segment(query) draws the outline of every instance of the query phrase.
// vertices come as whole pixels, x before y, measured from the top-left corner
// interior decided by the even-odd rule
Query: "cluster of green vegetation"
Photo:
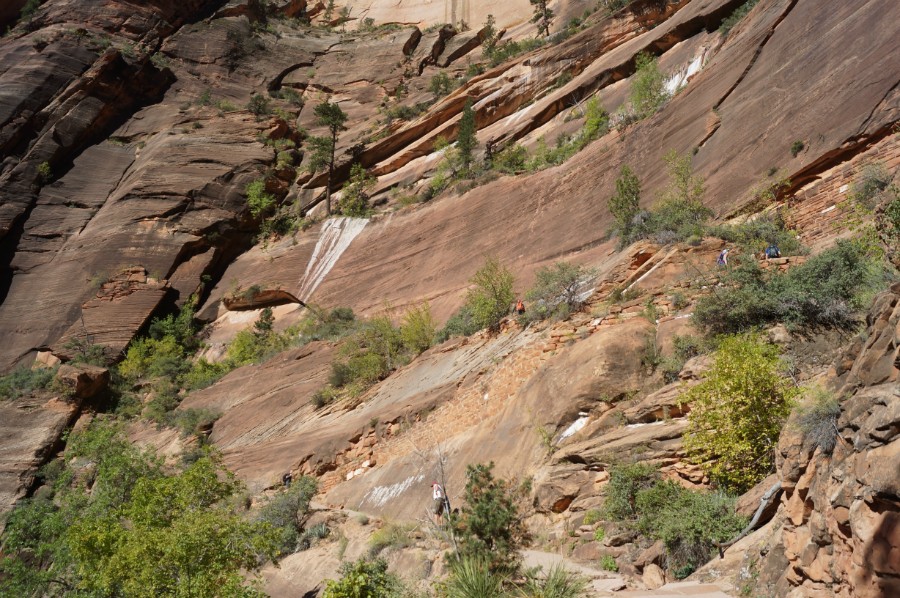
[[[717,543],[726,542],[739,533],[746,523],[745,519],[734,514],[735,498],[718,492],[700,492],[689,490],[672,481],[663,480],[658,470],[652,465],[640,463],[614,466],[610,471],[610,481],[605,490],[604,516],[609,520],[621,522],[650,538],[662,540],[666,546],[668,568],[677,578],[685,577],[710,559]]]
[[[609,115],[601,105],[595,96],[586,102],[584,114],[584,125],[578,132],[570,136],[562,135],[556,139],[555,147],[550,148],[543,138],[539,138],[533,155],[526,159],[523,166],[525,170],[532,172],[558,165],[563,163],[586,147],[591,142],[606,134],[609,130]]]
[[[271,526],[277,533],[276,544],[281,554],[288,554],[309,548],[310,542],[310,530],[303,530],[303,524],[310,510],[310,501],[317,491],[317,482],[315,478],[308,476],[303,476],[291,484],[289,488],[270,497],[262,506],[256,516],[256,520]]]
[[[527,543],[528,535],[520,510],[521,499],[530,492],[530,484],[515,484],[503,479],[495,478],[493,472],[494,463],[467,465],[464,504],[458,517],[450,517],[458,543],[458,553],[453,553],[449,556],[451,563],[475,558],[486,562],[490,572],[509,575],[517,571],[521,557],[519,549]]]
[[[692,461],[701,465],[718,487],[737,492],[745,492],[774,470],[775,448],[782,428],[800,391],[793,381],[784,375],[778,347],[764,341],[755,334],[725,336],[720,340],[713,366],[702,381],[681,395],[678,400],[691,406],[684,441],[685,450]]]
[[[371,208],[369,204],[369,194],[376,181],[359,163],[352,165],[349,180],[343,187],[338,205],[338,211],[343,215],[353,217],[368,217],[371,213]]]
[[[543,267],[537,271],[535,285],[524,295],[530,304],[525,314],[519,317],[520,323],[525,324],[529,322],[550,318],[564,320],[572,313],[581,307],[582,299],[579,294],[583,283],[595,276],[595,271],[584,266],[562,262],[557,262],[551,266]]]
[[[344,397],[357,397],[368,388],[386,377],[393,371],[432,346],[435,338],[435,325],[429,305],[425,304],[411,308],[404,316],[399,327],[394,325],[388,316],[381,316],[358,322],[344,331],[345,337],[338,350],[338,358],[333,362],[328,385],[314,395],[312,402],[318,408]]]
[[[698,301],[694,313],[695,324],[702,330],[711,335],[739,332],[757,326],[780,322],[793,326],[852,327],[856,321],[854,313],[866,306],[873,294],[885,286],[889,278],[883,262],[868,251],[865,245],[855,241],[841,240],[833,247],[784,272],[776,269],[764,271],[752,257],[742,260],[722,278],[723,285]]]
[[[508,313],[515,299],[513,287],[515,280],[513,275],[497,258],[488,256],[483,265],[470,280],[471,287],[467,294],[463,305],[447,322],[445,326],[437,335],[438,342],[442,342],[453,336],[468,336],[484,328],[496,330],[500,322]]]
[[[731,31],[750,11],[758,2],[760,0],[749,0],[738,7],[727,17],[723,20],[719,28],[719,32],[723,37],[727,37]]]
[[[806,252],[795,233],[788,230],[780,213],[762,215],[738,224],[725,224],[711,225],[706,223],[713,213],[703,205],[704,185],[703,177],[693,174],[690,156],[683,156],[672,150],[664,158],[671,181],[660,194],[656,203],[648,210],[640,208],[641,185],[636,173],[627,165],[623,166],[615,183],[615,191],[608,201],[608,207],[615,221],[611,230],[619,236],[619,246],[623,247],[639,239],[650,239],[662,244],[678,241],[697,242],[704,236],[713,236],[728,241],[746,253],[761,253],[770,245],[776,245],[784,256],[801,255]],[[763,191],[771,193],[771,184]],[[775,184],[779,186],[787,183],[779,182]]]
[[[244,573],[254,573],[278,556],[277,529],[268,523],[251,520],[235,505],[243,487],[214,454],[206,454],[178,473],[162,467],[162,460],[148,452],[139,452],[114,425],[97,419],[89,428],[70,437],[65,460],[55,461],[42,472],[49,491],[21,503],[9,516],[3,538],[4,551],[0,565],[0,593],[11,596],[60,595],[196,596],[261,596],[256,583],[247,580]]]
[[[797,416],[796,422],[802,433],[806,442],[819,448],[826,454],[830,454],[836,445],[838,434],[837,422],[841,412],[840,402],[835,395],[821,387],[811,389],[805,401],[798,405],[796,410]]]
[[[764,214],[739,224],[727,225],[706,225],[704,234],[722,239],[732,244],[738,249],[738,253],[751,254],[762,254],[767,247],[771,245],[777,246],[782,256],[794,256],[806,254],[808,250],[801,244],[795,232],[787,229],[781,215],[777,214]]]
[[[690,156],[681,156],[673,150],[664,157],[671,181],[662,192],[656,204],[649,210],[640,210],[640,184],[635,174],[627,165],[623,167],[616,183],[616,192],[609,200],[608,205],[616,220],[614,227],[620,236],[620,245],[626,245],[638,239],[651,238],[660,243],[697,238],[703,235],[705,222],[713,214],[702,202],[704,191],[703,178],[693,174]]]
[[[456,86],[455,81],[448,76],[443,70],[431,77],[429,86],[429,90],[436,98],[444,96],[450,93]]]
[[[672,342],[673,346],[673,354],[668,357],[660,359],[657,366],[662,373],[665,382],[670,383],[677,381],[679,375],[688,360],[707,351],[707,343],[697,337],[690,335],[675,335]]]
[[[632,78],[631,89],[628,102],[622,105],[613,116],[613,120],[618,128],[623,128],[637,121],[653,115],[665,104],[670,95],[665,86],[665,76],[659,68],[657,59],[648,53],[642,52],[636,56],[636,70]]]
[[[50,387],[54,381],[57,368],[30,368],[22,366],[13,370],[8,374],[0,376],[0,400],[16,399]]]

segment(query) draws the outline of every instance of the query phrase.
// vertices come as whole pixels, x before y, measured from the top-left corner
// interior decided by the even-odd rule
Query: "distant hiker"
[[[292,480],[292,475],[290,471],[289,471],[282,476],[282,482],[285,488],[290,488],[290,487]]]
[[[773,243],[768,246],[765,251],[765,260],[779,258],[781,257],[780,251],[777,246]]]
[[[523,302],[521,299],[517,299],[517,304],[516,302],[515,310],[516,314],[521,315],[525,313],[525,307]]]
[[[729,250],[726,247],[719,255],[716,262],[717,266],[723,267],[727,267],[728,264],[727,259]]]
[[[433,492],[432,511],[435,519],[435,523],[439,526],[443,526],[443,514],[445,506],[445,497],[443,489],[437,482],[433,482],[432,487]]]

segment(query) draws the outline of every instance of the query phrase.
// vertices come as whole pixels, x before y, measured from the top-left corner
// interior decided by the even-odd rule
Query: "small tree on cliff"
[[[337,103],[323,102],[314,109],[317,124],[328,128],[330,136],[311,137],[309,141],[312,152],[309,167],[311,171],[315,171],[324,166],[328,165],[328,175],[326,189],[326,214],[331,215],[331,195],[334,167],[334,156],[339,132],[347,129],[344,125],[348,117]]]
[[[640,182],[633,170],[627,165],[623,165],[620,174],[615,183],[616,190],[614,195],[609,199],[608,204],[610,211],[616,220],[616,228],[621,236],[623,245],[627,242],[631,232],[632,223],[639,210],[639,204],[641,191]]]
[[[468,175],[473,161],[473,153],[477,145],[475,115],[472,105],[471,99],[467,99],[463,109],[459,127],[459,132],[456,145],[463,175]]]
[[[548,6],[547,0],[529,0],[533,7],[533,15],[531,22],[536,24],[538,32],[546,37],[550,35],[549,30],[551,24],[554,17],[554,13]]]
[[[467,481],[465,489],[465,503],[462,509],[461,517],[453,519],[453,524],[460,539],[459,559],[475,558],[486,560],[492,572],[509,573],[517,568],[519,557],[518,549],[527,541],[527,534],[518,505],[522,489],[503,479],[495,479],[493,473],[494,462],[487,464],[467,465]]]

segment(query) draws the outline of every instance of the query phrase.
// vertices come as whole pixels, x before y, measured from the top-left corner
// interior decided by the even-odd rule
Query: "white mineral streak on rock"
[[[420,474],[416,476],[411,476],[400,482],[386,486],[377,486],[369,490],[364,496],[360,504],[360,507],[367,502],[371,503],[375,507],[380,507],[384,505],[389,501],[398,497],[412,485],[423,480],[425,475]]]
[[[300,281],[297,296],[303,301],[308,300],[311,295],[337,262],[343,253],[368,223],[368,219],[358,218],[339,217],[327,220],[322,227],[318,240],[303,276]]]
[[[565,439],[573,435],[582,429],[587,423],[590,417],[581,417],[575,421],[561,434],[560,439],[561,440]]]

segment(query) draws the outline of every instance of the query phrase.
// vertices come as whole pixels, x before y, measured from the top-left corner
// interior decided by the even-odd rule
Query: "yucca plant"
[[[588,580],[584,577],[574,572],[567,570],[560,562],[551,567],[543,579],[539,574],[529,572],[526,576],[525,584],[518,591],[523,598],[579,598],[586,595]]]
[[[508,595],[503,588],[505,577],[491,572],[489,561],[482,556],[462,557],[451,565],[451,573],[446,583],[445,590],[446,598],[502,598]]]

